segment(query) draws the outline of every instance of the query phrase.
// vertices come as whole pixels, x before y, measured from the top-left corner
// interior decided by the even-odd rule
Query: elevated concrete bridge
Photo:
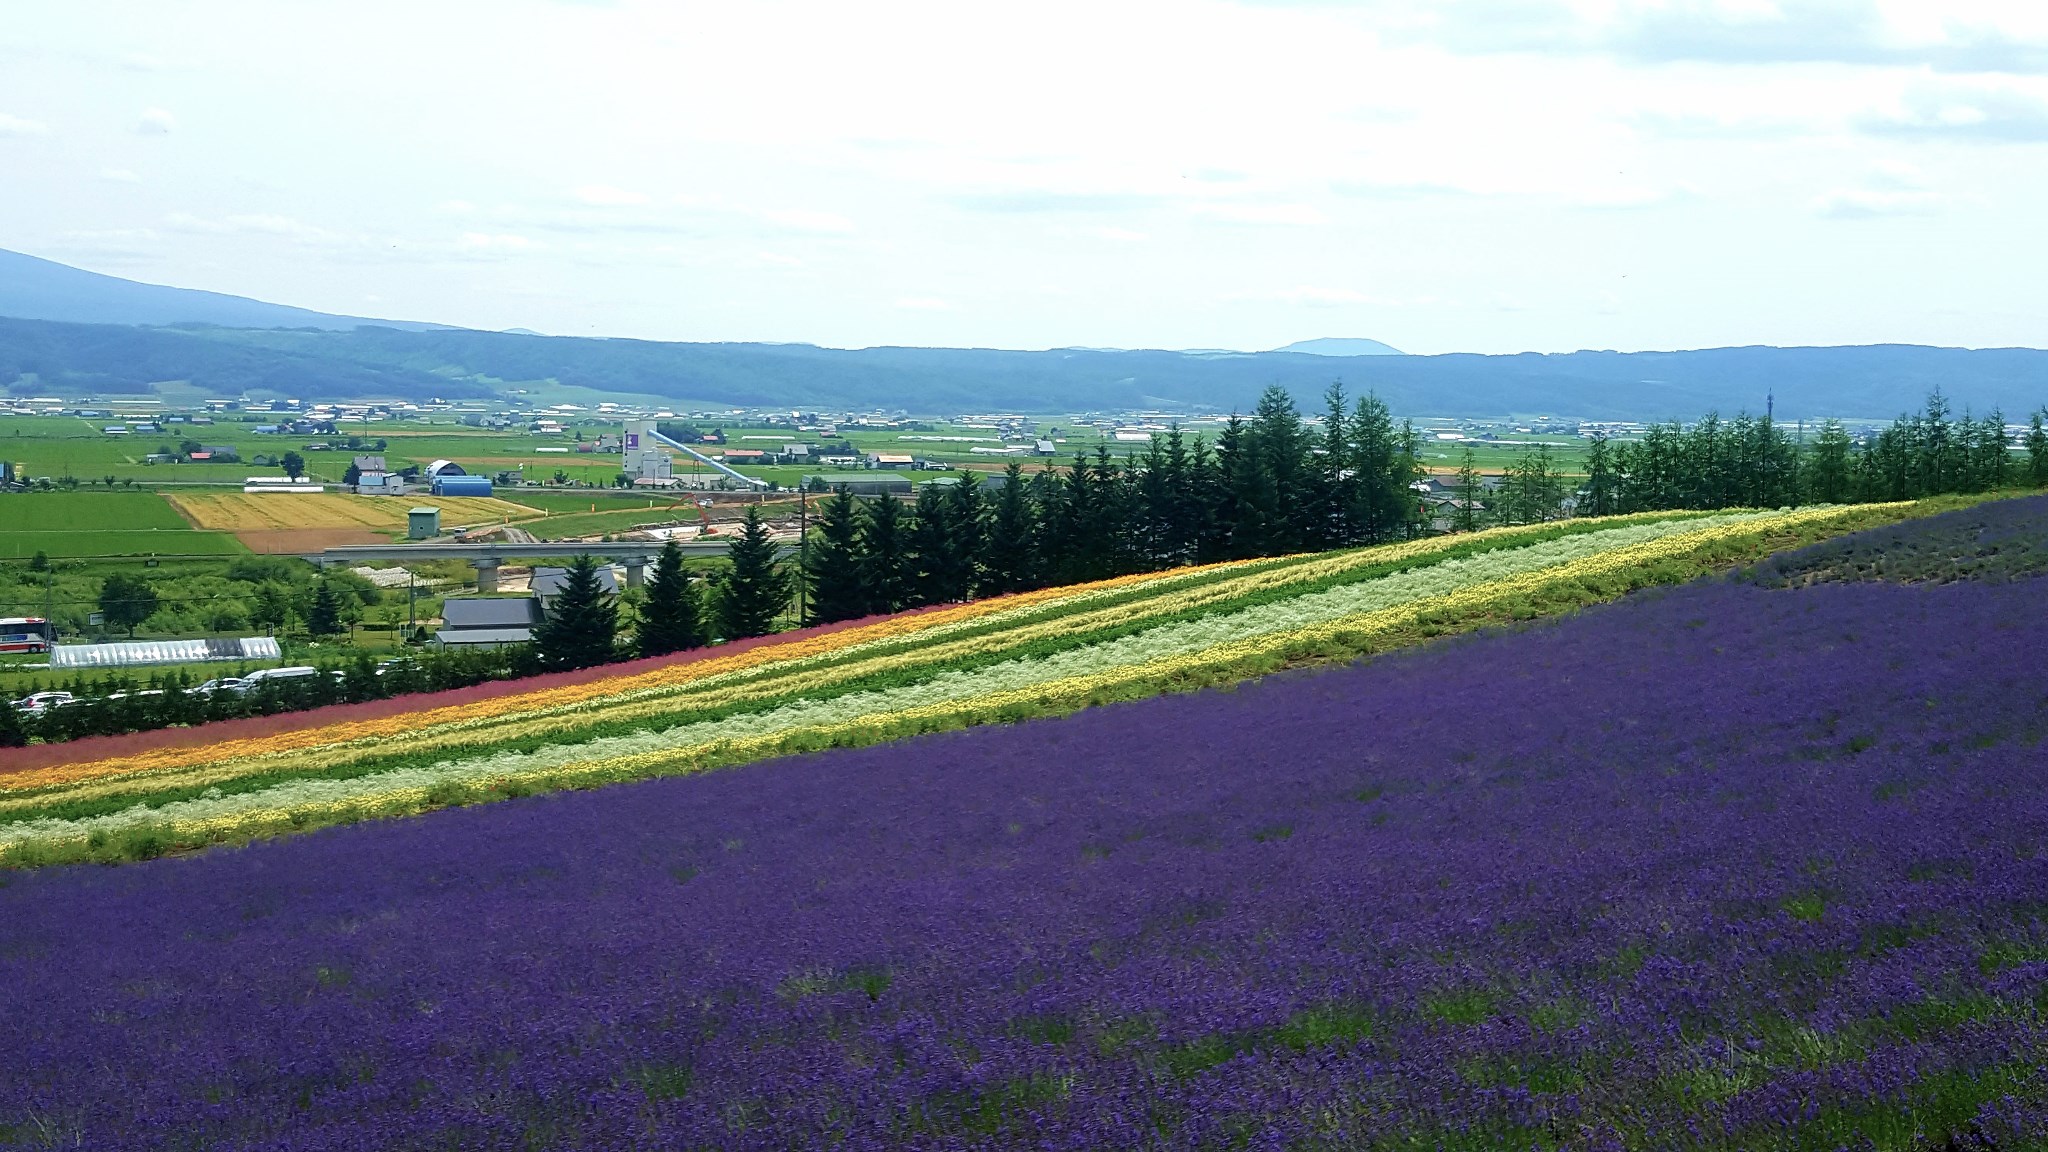
[[[419,543],[378,545],[345,545],[305,554],[305,558],[323,568],[330,564],[354,565],[374,561],[409,561],[443,559],[465,559],[477,570],[477,587],[480,594],[497,592],[499,567],[508,560],[569,560],[581,555],[624,562],[628,587],[644,584],[645,571],[664,547],[659,541],[600,543],[548,542]],[[729,551],[732,536],[709,540],[679,540],[675,542],[685,556],[723,556]],[[777,540],[785,551],[795,548],[794,539]]]

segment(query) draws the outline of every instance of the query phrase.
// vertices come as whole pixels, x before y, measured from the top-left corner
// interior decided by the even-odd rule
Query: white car
[[[72,693],[60,691],[38,692],[14,702],[13,707],[18,711],[30,714],[39,714],[49,709],[76,703],[76,698]]]

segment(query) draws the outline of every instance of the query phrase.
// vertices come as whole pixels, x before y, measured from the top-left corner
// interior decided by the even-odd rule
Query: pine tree
[[[959,577],[962,565],[952,528],[952,502],[944,486],[928,482],[921,486],[906,536],[906,568],[909,584],[908,605],[947,603],[963,599],[967,593]]]
[[[858,532],[861,583],[866,592],[868,611],[876,613],[890,613],[900,610],[909,603],[914,592],[909,550],[908,530],[901,503],[893,496],[884,495],[868,502],[863,510]]]
[[[698,589],[684,570],[682,552],[672,538],[666,543],[658,556],[645,590],[646,594],[635,636],[636,651],[643,657],[657,656],[704,646],[706,638]]]
[[[987,543],[989,510],[981,473],[967,470],[962,475],[961,482],[950,489],[948,502],[954,543],[955,569],[950,578],[950,586],[958,593],[952,598],[964,600],[981,592],[985,577],[982,562]]]
[[[819,506],[819,516],[805,549],[802,574],[807,590],[805,613],[807,624],[819,624],[857,618],[868,613],[868,596],[861,578],[858,533],[859,503],[844,484],[839,486],[833,495]]]
[[[1580,511],[1585,515],[1599,517],[1614,515],[1619,509],[1618,479],[1615,473],[1613,455],[1606,434],[1595,433],[1586,457],[1587,479]],[[1469,459],[1471,449],[1466,450]]]
[[[1476,466],[1476,456],[1471,446],[1467,444],[1464,449],[1457,474],[1456,503],[1453,519],[1454,531],[1465,532],[1477,531],[1481,526],[1479,500],[1482,491]]]
[[[984,552],[986,591],[997,594],[1021,591],[1035,586],[1034,575],[1031,508],[1020,463],[1013,461],[1006,466],[1003,487],[996,499],[990,516]]]
[[[618,624],[618,609],[614,598],[602,589],[596,560],[587,555],[579,555],[568,565],[561,588],[541,623],[534,630],[535,645],[542,665],[554,671],[595,666],[611,661]]]
[[[1325,414],[1317,467],[1314,471],[1316,495],[1321,507],[1312,542],[1323,548],[1341,547],[1357,541],[1363,533],[1362,479],[1352,438],[1342,382],[1333,382],[1325,392]]]
[[[2032,414],[2026,444],[2029,456],[2028,477],[2031,484],[2037,487],[2048,485],[2048,426],[2048,409],[2041,409]]]
[[[307,630],[314,636],[333,636],[341,631],[341,600],[328,580],[322,579],[318,583],[310,609],[307,614]]]
[[[1301,550],[1317,515],[1307,483],[1307,439],[1294,401],[1284,388],[1272,384],[1263,393],[1246,428],[1247,447],[1256,464],[1257,481],[1241,491],[1258,521],[1256,554],[1272,555]]]
[[[1809,478],[1809,497],[1822,503],[1841,503],[1851,499],[1853,475],[1852,441],[1839,420],[1829,419],[1822,424],[1806,470]]]
[[[1416,471],[1413,450],[1396,428],[1386,405],[1376,394],[1369,393],[1357,401],[1351,421],[1350,436],[1359,489],[1359,538],[1368,543],[1380,543],[1405,536],[1413,519],[1414,494],[1409,487]]]
[[[730,548],[730,568],[718,590],[716,606],[719,636],[728,641],[766,634],[773,630],[775,619],[786,610],[793,590],[794,576],[776,560],[777,548],[760,516],[758,506],[748,506],[740,532]]]

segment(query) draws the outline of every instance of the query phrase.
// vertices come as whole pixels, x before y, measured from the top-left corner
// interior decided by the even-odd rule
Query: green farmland
[[[77,558],[135,556],[230,556],[246,551],[231,535],[195,530],[154,492],[77,490],[0,495],[0,559],[31,558],[40,552],[54,558]]]

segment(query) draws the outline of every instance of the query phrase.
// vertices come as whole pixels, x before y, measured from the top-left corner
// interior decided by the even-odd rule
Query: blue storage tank
[[[443,475],[435,477],[432,483],[432,494],[436,496],[457,497],[482,496],[487,497],[493,494],[493,483],[488,477],[464,475]]]

